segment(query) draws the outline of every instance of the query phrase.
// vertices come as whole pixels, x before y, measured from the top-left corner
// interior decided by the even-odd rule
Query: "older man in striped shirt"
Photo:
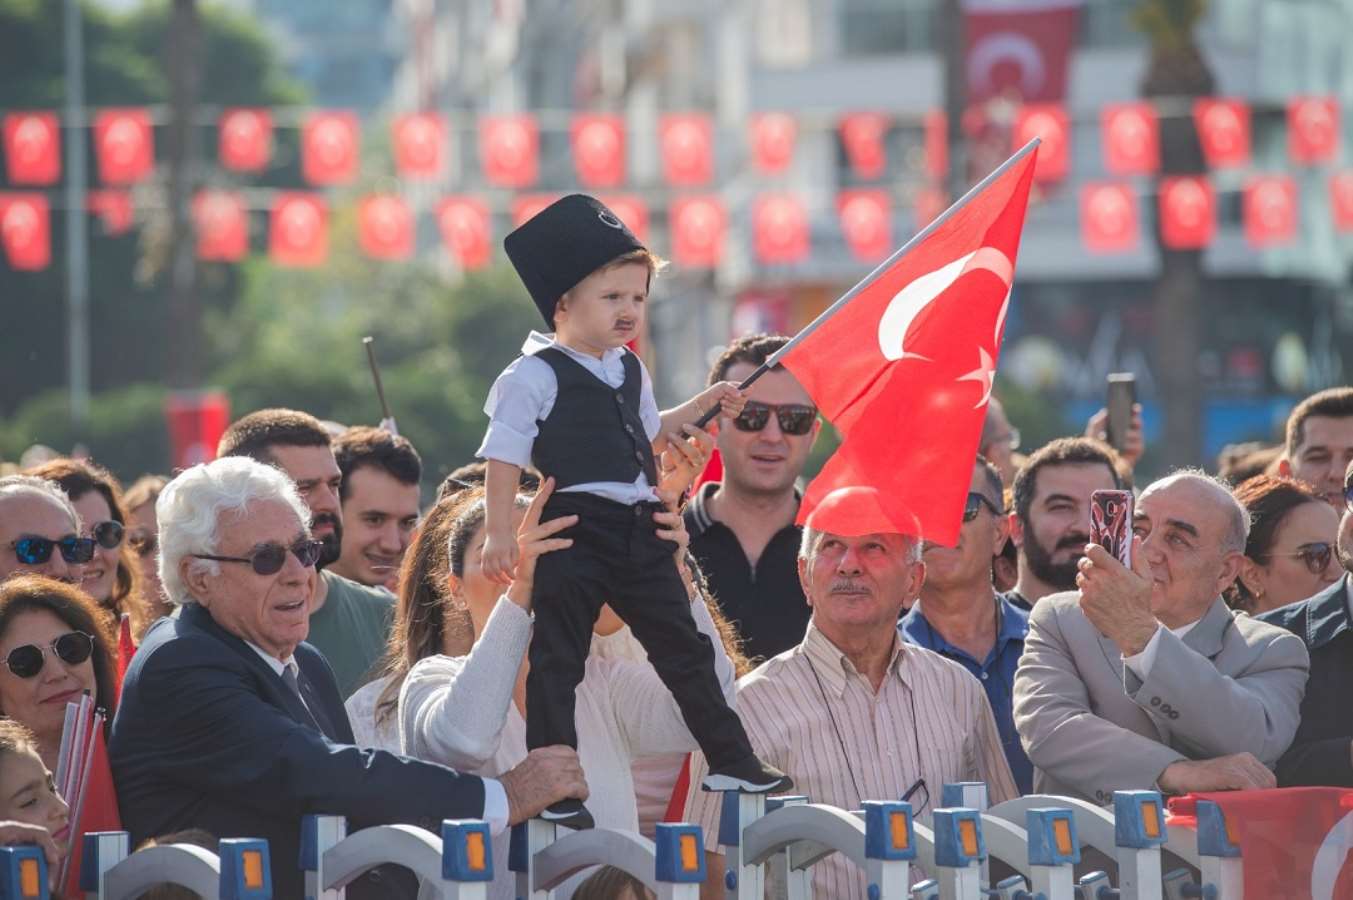
[[[794,777],[796,789],[812,801],[858,810],[863,800],[908,799],[919,816],[930,812],[945,782],[984,781],[992,804],[1018,796],[988,700],[978,681],[959,664],[920,647],[902,644],[897,631],[899,612],[917,598],[926,573],[918,540],[903,534],[836,535],[815,530],[808,521],[797,566],[813,614],[803,642],[768,661],[739,681],[738,709],[758,756]],[[720,796],[698,789],[706,767],[699,755],[693,761],[686,819],[703,825],[710,873],[702,897],[723,898],[723,859],[717,843]],[[845,900],[867,898],[864,874],[837,853],[813,866],[814,896]]]

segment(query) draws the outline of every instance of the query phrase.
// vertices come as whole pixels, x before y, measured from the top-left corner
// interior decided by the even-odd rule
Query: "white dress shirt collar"
[[[267,652],[252,642],[246,640],[245,643],[265,661],[278,677],[282,677],[284,670],[289,667],[299,673],[299,667],[295,660],[294,653],[283,660]]]
[[[531,356],[546,348],[555,347],[571,357],[581,362],[590,362],[594,365],[599,361],[604,365],[620,358],[625,352],[625,348],[611,348],[604,351],[600,359],[587,353],[583,353],[560,343],[554,333],[543,333],[532,330],[519,351],[526,356]]]

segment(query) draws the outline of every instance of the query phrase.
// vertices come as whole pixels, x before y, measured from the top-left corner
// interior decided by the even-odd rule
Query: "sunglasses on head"
[[[153,555],[158,549],[157,537],[153,532],[138,531],[132,533],[128,539],[131,548],[137,555],[144,558]]]
[[[200,554],[192,554],[194,558],[216,561],[247,563],[251,564],[254,572],[259,575],[274,575],[282,569],[288,552],[292,553],[307,568],[314,566],[320,557],[323,545],[321,541],[305,539],[297,542],[288,547],[272,542],[265,543],[258,546],[246,557],[234,557]]]
[[[733,421],[733,425],[740,431],[749,432],[758,432],[765,428],[772,412],[775,414],[780,430],[788,435],[801,436],[810,433],[818,411],[812,406],[800,404],[768,404],[755,401],[748,401],[743,410]]]
[[[86,661],[92,654],[94,640],[91,635],[78,631],[71,631],[56,638],[49,646],[54,655],[68,665],[78,665]],[[42,671],[45,663],[45,648],[35,644],[29,644],[14,648],[5,658],[6,665],[15,676],[26,679],[34,677]]]
[[[1323,573],[1330,563],[1333,553],[1333,546],[1327,542],[1317,542],[1302,546],[1292,553],[1279,553],[1269,554],[1269,558],[1300,558],[1310,573],[1317,575]]]
[[[101,548],[112,550],[121,545],[125,532],[124,526],[116,520],[109,520],[96,524],[91,530],[91,535]]]
[[[994,516],[998,517],[1004,515],[1003,511],[984,495],[978,492],[968,492],[963,515],[963,522],[970,522],[976,518],[982,506],[986,506]]]
[[[42,565],[49,561],[54,549],[58,549],[64,561],[71,564],[86,564],[93,558],[96,542],[93,538],[82,538],[72,534],[55,540],[38,536],[23,536],[10,544],[20,563],[26,565]]]

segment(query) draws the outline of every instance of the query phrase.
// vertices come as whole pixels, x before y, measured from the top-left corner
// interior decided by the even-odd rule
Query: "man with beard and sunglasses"
[[[684,511],[691,551],[726,617],[734,623],[749,658],[767,659],[800,644],[811,614],[798,577],[797,558],[802,531],[795,523],[801,499],[796,486],[821,425],[809,395],[790,372],[778,366],[758,379],[747,391],[748,402],[739,417],[719,416],[716,443],[723,465],[722,481],[702,484]],[[729,345],[710,370],[709,385],[725,381],[739,383],[789,340],[782,336],[759,334],[740,337]]]
[[[1010,518],[1010,535],[1018,549],[1018,578],[1014,589],[1004,594],[1005,599],[1026,612],[1049,594],[1076,589],[1077,568],[1090,537],[1090,495],[1097,490],[1122,489],[1117,453],[1106,444],[1087,438],[1058,438],[1034,452],[1016,474],[1012,487],[1013,507]]]
[[[72,503],[60,487],[45,479],[24,475],[0,476],[0,581],[18,574],[40,574],[78,586],[83,578],[85,565],[93,558],[95,543],[94,539],[80,537],[80,519]]]
[[[325,569],[341,557],[343,538],[340,492],[343,478],[331,446],[331,435],[317,418],[300,411],[285,409],[262,409],[239,419],[224,432],[218,447],[217,457],[245,456],[278,468],[292,479],[312,516],[312,534],[324,545],[316,565],[320,572],[311,601],[308,642],[320,650],[334,671],[344,699],[363,685],[385,649],[393,614],[393,594],[382,588],[365,586]]]

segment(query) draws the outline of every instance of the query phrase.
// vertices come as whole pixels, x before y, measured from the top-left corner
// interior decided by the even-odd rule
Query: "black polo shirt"
[[[734,532],[722,523],[711,519],[707,507],[708,498],[719,488],[719,483],[706,483],[691,499],[684,512],[685,525],[690,535],[689,546],[724,614],[736,627],[748,656],[760,659],[769,658],[800,644],[804,638],[811,611],[807,604],[798,578],[797,560],[802,528],[791,523],[772,536],[753,570]]]

